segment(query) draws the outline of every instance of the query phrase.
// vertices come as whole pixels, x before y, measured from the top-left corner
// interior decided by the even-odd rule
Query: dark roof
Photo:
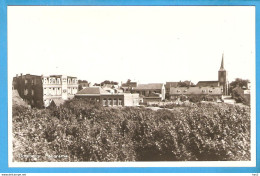
[[[204,87],[208,86],[213,87],[219,87],[219,82],[217,81],[199,81],[196,86],[199,87]]]
[[[78,92],[77,94],[108,94],[110,93],[106,91],[100,87],[88,87]]]
[[[136,87],[133,87],[133,90],[145,90],[158,89],[162,89],[162,88],[164,84],[160,83],[151,83],[149,84],[140,84]]]
[[[131,82],[127,83],[122,83],[122,87],[136,87],[137,86],[137,82]]]
[[[222,93],[222,91],[220,87],[191,87],[187,88],[189,87],[180,87],[174,88],[176,87],[171,87],[170,90],[170,95],[192,95],[190,94],[199,95],[208,95],[206,94],[213,95],[221,95]]]
[[[176,87],[178,87],[178,83],[180,82],[166,82],[165,88]]]

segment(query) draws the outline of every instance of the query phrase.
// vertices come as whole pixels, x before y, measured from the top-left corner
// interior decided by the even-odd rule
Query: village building
[[[172,82],[166,82],[165,87],[165,99],[169,99],[170,97],[170,88],[172,87],[176,87],[174,88],[179,87],[188,87],[193,86],[193,83],[191,81],[187,81],[187,80],[186,81]]]
[[[75,96],[75,98],[80,98],[88,100],[94,102],[102,104],[104,106],[139,106],[139,94],[123,93],[119,93],[109,92],[100,87],[88,87],[78,92]]]
[[[122,82],[121,87],[124,92],[128,92],[129,93],[133,91],[131,90],[135,87],[137,87],[137,82],[133,82],[129,80],[130,81],[125,82],[127,83],[123,83]]]
[[[138,84],[137,87],[133,87],[132,89],[132,93],[138,93],[140,97],[141,102],[145,103],[150,102],[157,101],[161,101],[165,99],[165,88],[164,84],[160,83],[150,83],[148,84]]]
[[[48,107],[53,101],[56,105],[55,100],[59,105],[61,101],[62,101],[73,98],[76,93],[77,93],[78,89],[78,84],[77,77],[74,77],[62,75],[57,75],[43,76],[32,75],[28,74],[24,75],[21,74],[20,76],[16,75],[17,76],[13,78],[13,89],[17,90],[21,98],[26,102],[33,107],[39,107],[37,108]]]
[[[206,100],[207,99],[218,100],[222,99],[222,92],[221,87],[175,87],[171,87],[170,90],[170,99],[172,100],[176,100],[180,98],[180,96],[184,96],[188,97],[195,96],[200,96],[204,99]]]

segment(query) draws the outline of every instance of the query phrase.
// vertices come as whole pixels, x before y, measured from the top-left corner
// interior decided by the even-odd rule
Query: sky
[[[255,8],[251,6],[153,6],[8,6],[8,75],[12,77],[21,73],[25,74],[44,75],[62,74],[70,76],[75,76],[93,83],[97,83],[107,80],[124,82],[128,79],[142,83],[163,83],[169,81],[191,80],[195,85],[198,81],[217,80],[222,57],[224,53],[224,65],[228,73],[228,81],[232,81],[237,78],[254,80],[255,68]]]

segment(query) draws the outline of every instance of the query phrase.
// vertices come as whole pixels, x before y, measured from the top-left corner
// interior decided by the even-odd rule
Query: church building
[[[196,86],[199,87],[221,87],[222,91],[223,96],[224,95],[228,95],[229,94],[228,91],[228,85],[229,87],[227,76],[227,72],[224,67],[224,55],[223,53],[222,58],[221,65],[219,70],[218,73],[218,80],[216,81],[199,81]]]
[[[222,59],[221,66],[218,72],[218,77],[219,85],[222,87],[223,91],[223,95],[227,95],[229,94],[228,91],[228,85],[229,87],[227,76],[227,72],[224,67],[224,55],[222,55]]]

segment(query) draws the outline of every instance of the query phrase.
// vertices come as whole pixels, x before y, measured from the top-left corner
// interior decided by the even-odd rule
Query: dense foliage
[[[218,105],[210,104],[196,104],[190,107],[178,108],[170,110],[163,109],[155,111],[142,107],[131,107],[117,108],[101,107],[96,104],[86,102],[82,100],[71,100],[59,107],[55,107],[51,109],[30,109],[18,106],[13,106],[13,147],[14,161],[188,161],[195,161],[246,160],[250,160],[250,109],[246,107],[241,107],[222,104]]]

